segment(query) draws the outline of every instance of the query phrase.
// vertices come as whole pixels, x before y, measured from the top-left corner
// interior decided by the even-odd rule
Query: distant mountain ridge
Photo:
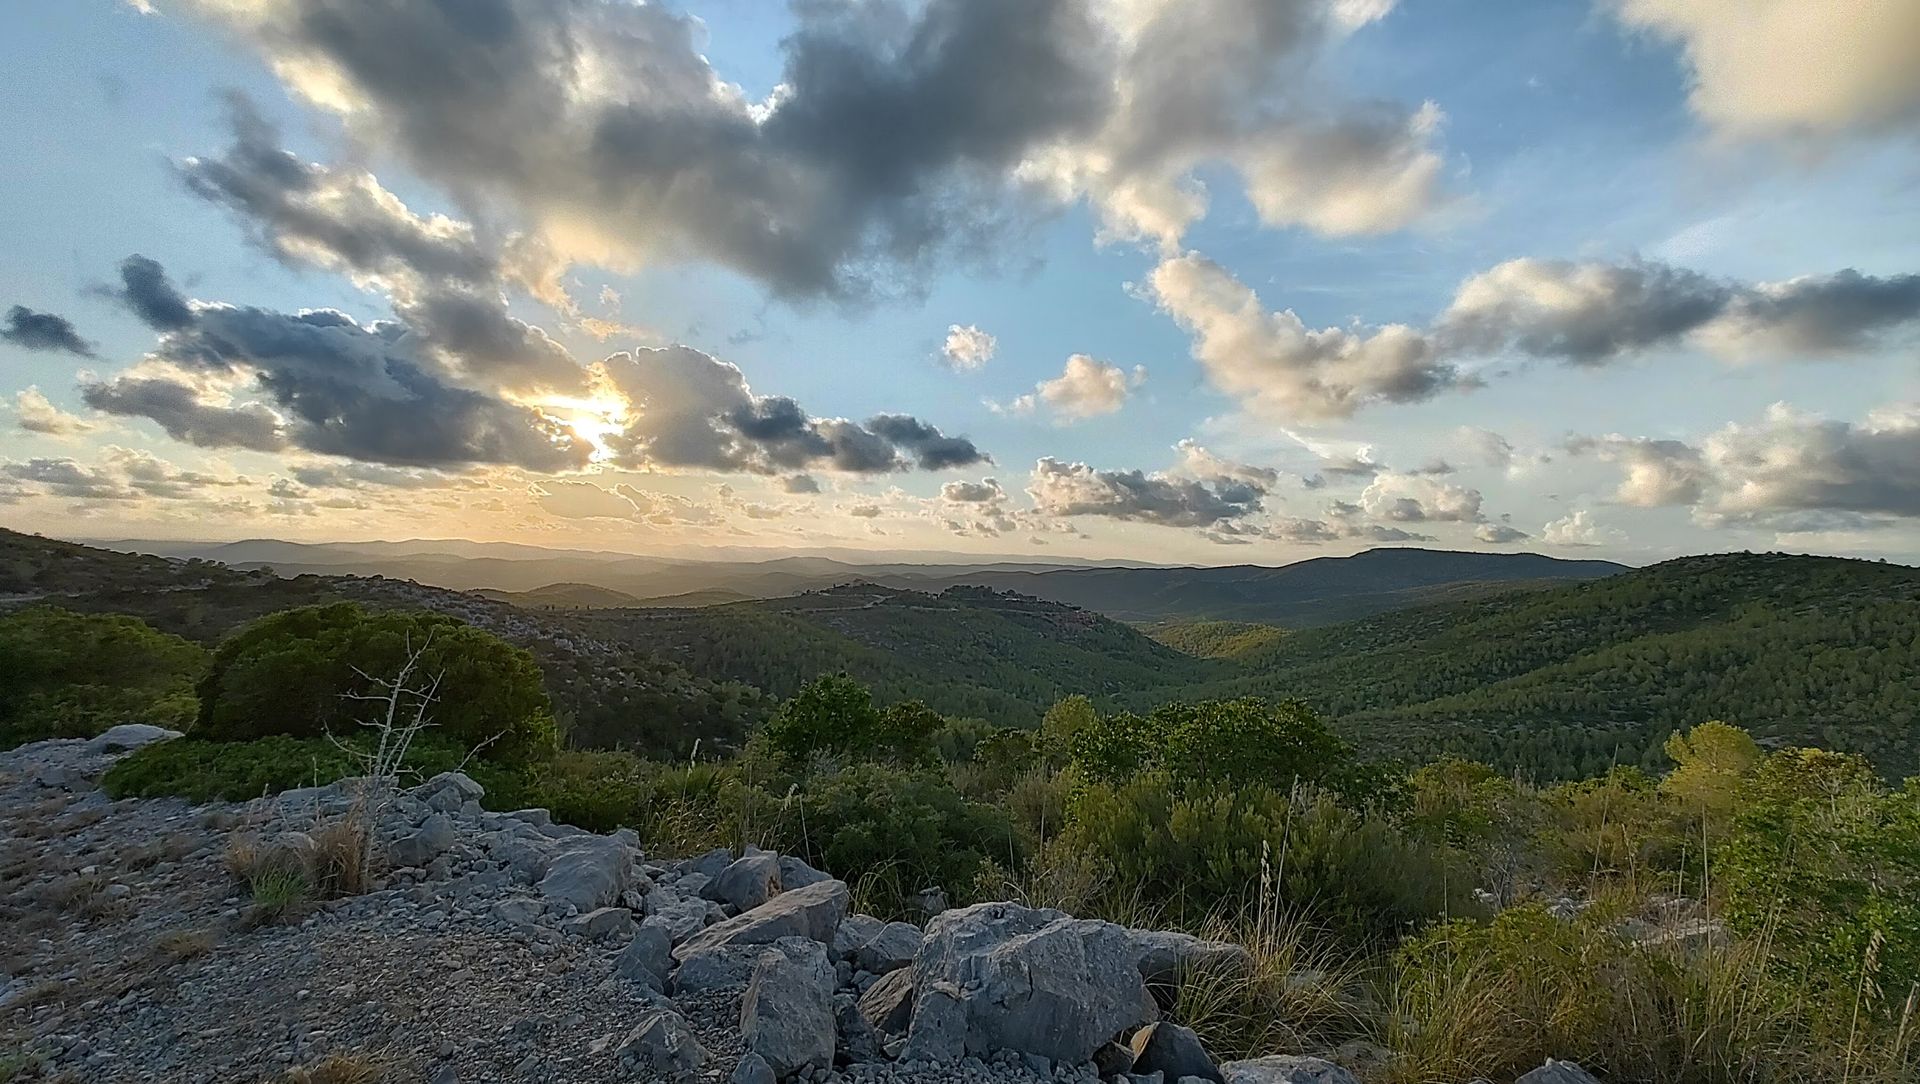
[[[207,546],[126,542],[116,544],[141,551],[212,558],[242,569],[271,568],[279,574],[378,575],[456,590],[472,590],[533,606],[705,605],[737,598],[778,599],[856,581],[935,594],[954,586],[990,587],[1080,607],[1123,621],[1228,620],[1311,627],[1410,606],[1615,574],[1627,567],[1607,561],[1569,560],[1528,553],[1496,554],[1409,548],[1375,549],[1344,557],[1315,558],[1287,565],[1182,566],[1116,565],[995,559],[972,563],[851,563],[821,556],[796,556],[753,561],[685,560],[585,551],[543,551],[515,544],[430,542],[310,544],[261,539]]]

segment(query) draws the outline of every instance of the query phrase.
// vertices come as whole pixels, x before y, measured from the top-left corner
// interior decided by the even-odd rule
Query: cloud
[[[8,310],[4,327],[0,325],[0,340],[27,350],[70,353],[83,357],[95,357],[93,346],[80,336],[68,320],[55,314],[36,311],[20,305],[14,305]]]
[[[1320,56],[1347,35],[1391,9],[1391,2],[1362,6],[1314,0],[1141,0],[1102,8],[1115,41],[1114,103],[1095,137],[1038,156],[1025,168],[1063,193],[1087,195],[1099,210],[1107,236],[1151,241],[1170,251],[1177,248],[1187,228],[1206,213],[1209,197],[1200,172],[1222,173],[1237,182],[1265,226],[1300,226],[1335,235],[1384,232],[1413,223],[1440,203],[1441,154],[1433,148],[1443,116],[1432,102],[1410,109],[1384,102],[1344,102],[1313,77]]]
[[[1571,449],[1625,465],[1625,476],[1614,496],[1624,504],[1689,506],[1697,521],[1709,526],[1759,524],[1799,530],[1810,524],[1844,524],[1852,528],[1883,526],[1892,520],[1920,517],[1920,404],[1895,404],[1871,412],[1860,422],[1826,419],[1778,402],[1758,422],[1729,424],[1698,442],[1621,437],[1572,438]]]
[[[1514,463],[1515,453],[1512,443],[1499,433],[1479,427],[1461,426],[1452,434],[1452,445],[1459,450],[1468,458],[1480,465],[1496,467],[1506,467]]]
[[[1102,362],[1085,354],[1070,355],[1061,376],[1038,382],[1034,393],[1017,397],[1008,408],[1019,413],[1029,413],[1044,405],[1058,418],[1068,422],[1119,412],[1133,390],[1146,380],[1146,369],[1137,365],[1130,374],[1118,366]]]
[[[625,496],[589,482],[560,480],[542,482],[536,492],[538,504],[550,514],[571,519],[633,519],[638,510],[635,504]]]
[[[1872,346],[1880,334],[1920,318],[1920,274],[1878,278],[1850,270],[1774,283],[1750,284],[1721,280],[1647,259],[1621,263],[1529,259],[1513,260],[1465,280],[1438,324],[1436,336],[1452,354],[1509,352],[1593,367],[1648,350],[1690,345],[1728,359],[1850,353]]]
[[[942,355],[948,366],[958,371],[975,371],[985,366],[997,353],[997,339],[976,325],[950,325],[943,347]]]
[[[989,478],[979,482],[963,481],[951,481],[943,484],[941,491],[941,499],[953,503],[974,504],[998,502],[1005,499],[1006,492],[995,479]]]
[[[1710,512],[1734,519],[1765,518],[1800,512],[1832,512],[1908,518],[1920,516],[1920,404],[1901,404],[1877,410],[1858,423],[1824,419],[1776,403],[1761,422],[1748,425],[1730,424],[1704,441],[1703,456],[1715,471],[1717,495]]]
[[[822,491],[819,482],[810,475],[802,474],[790,475],[782,480],[782,490],[789,494],[802,495],[817,494]]]
[[[1592,517],[1588,510],[1580,509],[1544,525],[1540,534],[1540,541],[1549,546],[1572,547],[1590,547],[1603,545],[1617,537],[1617,533],[1602,528]]]
[[[619,464],[632,467],[701,468],[720,471],[768,474],[806,470],[827,470],[858,474],[878,474],[912,469],[935,471],[990,462],[989,458],[966,438],[950,436],[929,424],[907,415],[881,414],[864,423],[812,417],[790,398],[754,395],[738,367],[688,347],[677,346],[612,355],[601,366],[613,385],[632,405],[631,418],[608,442]]]
[[[183,159],[175,168],[191,191],[234,212],[257,244],[284,261],[346,274],[360,285],[387,293],[407,327],[412,350],[451,379],[486,390],[543,391],[584,394],[586,375],[569,353],[540,329],[508,315],[506,289],[515,283],[570,314],[575,308],[552,278],[555,270],[528,256],[524,243],[516,260],[479,241],[472,224],[439,215],[418,216],[366,171],[333,168],[304,161],[278,146],[278,133],[238,94],[229,97],[234,142],[221,157]]]
[[[1920,120],[1920,7],[1907,0],[1852,0],[1842,3],[1807,3],[1802,0],[1613,0],[1607,5],[1624,25],[1679,43],[1692,77],[1690,106],[1702,118],[1729,136],[1827,136],[1851,132],[1874,133],[1914,127]]]
[[[1100,471],[1082,463],[1066,463],[1047,456],[1036,463],[1027,490],[1040,514],[1059,517],[1095,516],[1181,528],[1207,528],[1259,513],[1267,490],[1256,483],[1232,478],[1196,479],[1138,471]]]
[[[1441,358],[1427,335],[1401,324],[1369,329],[1310,329],[1292,310],[1267,311],[1256,294],[1219,265],[1194,252],[1163,260],[1150,275],[1150,290],[1159,307],[1193,335],[1193,353],[1216,388],[1243,401],[1257,412],[1275,417],[1321,419],[1345,417],[1364,406],[1380,402],[1418,402],[1470,382]]]
[[[0,477],[21,485],[24,495],[37,495],[88,502],[132,502],[148,499],[167,501],[205,500],[217,491],[250,484],[247,478],[184,470],[144,451],[110,446],[103,464],[85,465],[70,458],[38,458],[14,462],[0,462]]]
[[[1568,452],[1577,455],[1590,455],[1624,466],[1624,476],[1614,495],[1622,504],[1645,507],[1672,505],[1690,505],[1700,500],[1712,478],[1711,470],[1699,450],[1682,441],[1631,437],[1614,434],[1602,437],[1575,436],[1567,442]]]
[[[1485,543],[1499,545],[1523,542],[1531,537],[1528,533],[1505,523],[1484,523],[1475,528],[1475,539]]]
[[[398,469],[375,464],[352,462],[297,464],[288,469],[290,477],[300,485],[317,488],[362,489],[418,489],[445,486],[450,480],[448,476],[433,472]]]
[[[1477,523],[1482,521],[1482,497],[1480,491],[1438,481],[1428,476],[1383,472],[1361,493],[1360,506],[1372,518],[1394,522],[1452,522]]]
[[[1748,283],[1721,279],[1651,260],[1581,262],[1525,258],[1509,261],[1462,281],[1447,309],[1427,329],[1402,325],[1309,328],[1293,310],[1267,311],[1256,293],[1222,267],[1196,252],[1164,258],[1149,276],[1147,294],[1192,337],[1192,352],[1213,386],[1266,418],[1321,420],[1343,418],[1374,404],[1418,402],[1482,384],[1465,362],[1511,354],[1592,368],[1657,349],[1695,348],[1729,360],[1842,356],[1872,350],[1920,321],[1920,273],[1875,277],[1851,269],[1775,282]]]
[[[83,397],[95,410],[154,419],[174,438],[203,446],[275,450],[291,446],[317,453],[402,466],[512,465],[543,472],[583,465],[592,447],[563,425],[530,407],[451,383],[415,351],[403,325],[383,321],[364,326],[332,309],[289,314],[259,308],[185,301],[156,262],[136,256],[123,264],[124,301],[163,334],[144,367],[113,379],[83,384]],[[206,396],[203,385],[217,383],[264,400],[220,404]]]
[[[182,331],[194,325],[195,316],[187,299],[169,280],[163,267],[156,261],[135,253],[120,264],[122,287],[106,292],[121,301],[140,319],[152,329],[162,332]]]
[[[340,117],[352,140],[396,155],[470,204],[510,208],[545,245],[569,258],[613,266],[696,259],[733,268],[786,297],[862,296],[947,256],[984,251],[983,239],[1035,197],[1094,201],[1110,234],[1169,239],[1205,210],[1200,170],[1219,169],[1236,178],[1265,223],[1348,233],[1397,229],[1438,202],[1437,108],[1342,102],[1312,76],[1317,58],[1363,21],[1355,5],[1312,0],[931,0],[922,4],[799,3],[775,91],[756,102],[707,62],[703,22],[661,6],[578,0],[495,0],[480,17],[468,9],[390,0],[186,0],[254,46],[294,93]]]
[[[93,431],[97,425],[64,411],[54,404],[36,387],[31,386],[15,394],[13,410],[18,427],[24,431],[55,437],[70,437]]]

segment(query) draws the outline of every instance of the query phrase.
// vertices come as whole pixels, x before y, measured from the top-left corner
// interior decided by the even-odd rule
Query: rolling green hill
[[[1153,622],[1146,632],[1072,605],[963,585],[932,593],[858,582],[786,598],[711,605],[539,610],[401,581],[344,576],[275,577],[211,564],[111,553],[0,530],[0,605],[45,601],[88,611],[133,613],[168,631],[209,643],[240,622],[288,606],[342,598],[451,611],[534,650],[583,741],[677,752],[696,739],[735,741],[768,705],[821,673],[845,670],[873,687],[881,702],[918,698],[946,715],[1029,726],[1060,696],[1085,693],[1107,708],[1147,709],[1166,700],[1245,695],[1303,698],[1367,749],[1417,759],[1452,750],[1543,779],[1591,774],[1617,762],[1655,763],[1668,732],[1716,717],[1745,727],[1766,743],[1810,743],[1867,753],[1890,775],[1920,772],[1920,569],[1854,560],[1747,553],[1687,558],[1559,586],[1511,591],[1407,608],[1337,624],[1290,630],[1235,620]],[[1336,609],[1340,582],[1372,602],[1396,582],[1461,572],[1456,555],[1376,550],[1321,569],[1315,589]],[[1463,590],[1459,579],[1422,592]]]
[[[844,670],[873,687],[879,700],[919,699],[943,714],[984,719],[1003,725],[1031,725],[1058,698],[1077,693],[1107,700],[1164,692],[1226,675],[1220,664],[1181,653],[1129,627],[1084,610],[978,588],[956,587],[934,595],[858,583],[792,598],[703,608],[602,611],[578,618],[617,633],[709,679],[742,682],[782,697],[821,673]]]
[[[1812,743],[1867,753],[1896,776],[1920,769],[1920,569],[1844,559],[1763,554],[1728,554],[1676,560],[1591,583],[1401,612],[1294,634],[1240,661],[1240,675],[1188,690],[1190,695],[1297,695],[1338,719],[1345,730],[1372,746],[1418,756],[1451,749],[1548,778],[1588,773],[1614,762],[1650,760],[1668,731],[1715,717],[1748,728],[1763,741]]]

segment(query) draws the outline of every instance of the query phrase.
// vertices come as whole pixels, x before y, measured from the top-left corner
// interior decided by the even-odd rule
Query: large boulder
[[[547,861],[545,872],[539,883],[540,893],[550,899],[570,904],[580,912],[588,912],[615,904],[630,885],[632,872],[632,851],[619,839],[588,834],[565,839],[556,843]]]
[[[180,737],[181,732],[149,724],[123,723],[112,727],[87,741],[84,747],[86,753],[96,755],[117,753],[137,749],[148,744]]]
[[[814,868],[798,858],[791,856],[780,856],[778,860],[780,881],[783,890],[792,890],[823,881],[833,879],[832,875]]]
[[[705,898],[731,906],[738,912],[746,912],[758,907],[782,890],[781,874],[778,856],[768,852],[761,851],[749,854],[731,863],[700,892]]]
[[[1151,1021],[1158,1015],[1138,969],[1138,956],[1126,929],[1107,922],[1074,919],[1058,911],[1001,902],[974,905],[941,913],[931,921],[912,969],[918,1001],[909,1033],[909,1049],[926,1052],[928,1060],[951,1060],[952,1044],[944,1038],[953,1014],[946,1006],[933,1004],[943,997],[955,998],[964,1026],[964,1054],[979,1055],[1005,1050],[1034,1055],[1069,1064],[1081,1064],[1116,1033]],[[935,1018],[922,1020],[932,1006]]]
[[[449,771],[440,773],[410,791],[411,796],[437,811],[450,813],[460,811],[468,801],[477,802],[485,795],[484,787],[463,772]]]
[[[859,945],[854,954],[854,961],[860,969],[876,974],[885,974],[907,966],[913,962],[924,939],[922,929],[909,923],[895,922],[886,924],[877,934]]]
[[[911,969],[899,969],[882,977],[861,994],[857,1004],[858,1010],[875,1030],[886,1035],[896,1035],[906,1031],[913,1011],[913,973]]]
[[[1601,1082],[1577,1063],[1549,1058],[1543,1066],[1530,1071],[1517,1079],[1515,1084],[1601,1084]]]
[[[451,847],[456,839],[456,828],[447,814],[436,812],[427,817],[418,830],[389,844],[387,848],[388,858],[396,867],[423,867]]]
[[[617,1062],[629,1078],[653,1081],[693,1073],[704,1065],[708,1056],[683,1019],[677,1013],[664,1009],[652,1009],[647,1011],[615,1050]]]
[[[801,937],[826,944],[831,943],[847,910],[850,894],[848,887],[843,881],[830,880],[777,895],[757,908],[706,928],[684,940],[675,950],[675,958],[684,961],[709,949],[725,945],[771,944],[785,937]]]
[[[1197,1078],[1219,1084],[1224,1084],[1224,1078],[1198,1037],[1191,1029],[1164,1021],[1148,1025],[1133,1035],[1130,1044],[1133,1060],[1132,1072],[1137,1074],[1162,1073],[1165,1080],[1179,1081],[1185,1078]]]
[[[1197,971],[1240,974],[1252,969],[1252,955],[1242,946],[1228,942],[1206,940],[1186,933],[1162,930],[1129,930],[1128,934],[1137,955],[1138,968],[1144,980],[1152,984],[1175,983],[1184,974]]]
[[[760,956],[766,946],[758,944],[713,945],[685,959],[672,973],[672,993],[677,996],[715,990],[741,987],[748,982]]]
[[[666,928],[650,919],[641,924],[628,944],[616,958],[614,966],[615,974],[656,991],[664,991],[672,966],[670,933]]]
[[[1290,1055],[1271,1055],[1259,1058],[1223,1063],[1219,1068],[1226,1084],[1357,1084],[1355,1079],[1345,1068],[1320,1058]]]
[[[779,1077],[786,1077],[808,1068],[832,1068],[835,1047],[836,1025],[833,1005],[834,973],[825,944],[807,937],[786,937],[763,950],[756,964],[741,1007],[741,1032],[746,1049],[761,1056]]]

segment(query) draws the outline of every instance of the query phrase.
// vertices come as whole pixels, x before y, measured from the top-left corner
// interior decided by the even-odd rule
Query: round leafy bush
[[[128,616],[79,614],[51,607],[35,607],[0,618],[0,748],[52,737],[89,737],[121,722],[141,722],[181,729],[193,719],[196,709],[192,684],[207,665],[206,651],[179,637],[157,631],[140,620]]]
[[[550,754],[554,743],[552,713],[534,657],[486,632],[443,615],[420,611],[370,611],[349,602],[289,610],[264,617],[237,631],[219,645],[200,688],[200,710],[192,735],[209,740],[244,741],[272,735],[348,738],[363,732],[361,723],[384,716],[386,704],[354,697],[382,695],[379,682],[397,680],[411,652],[421,651],[420,663],[405,683],[410,690],[434,689],[427,733],[435,741],[480,751],[482,757],[502,763],[523,763]],[[411,718],[412,701],[404,701],[401,720]]]

